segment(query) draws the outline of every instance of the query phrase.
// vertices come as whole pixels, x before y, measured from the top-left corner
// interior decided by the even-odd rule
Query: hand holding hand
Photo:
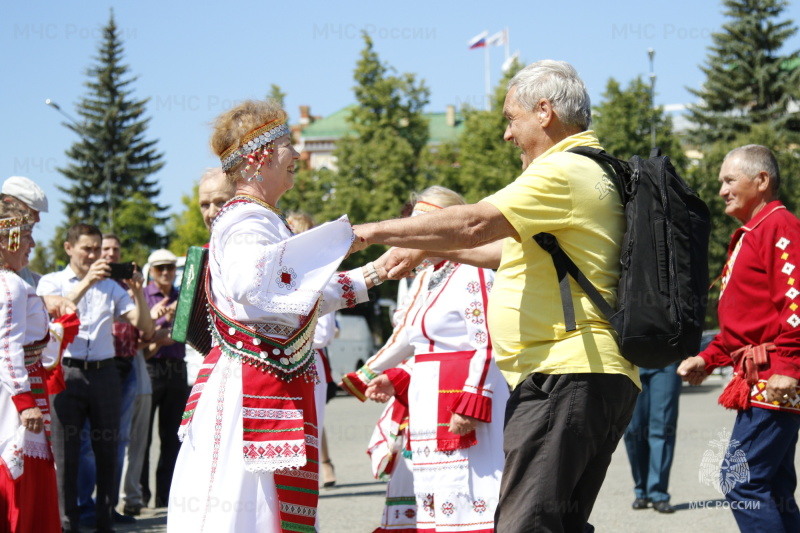
[[[397,280],[410,276],[414,268],[420,264],[425,260],[427,253],[422,250],[399,248],[391,248],[385,255],[385,267],[388,273],[388,279]]]
[[[453,413],[450,420],[449,431],[458,435],[464,435],[475,429],[478,419],[464,415]]]
[[[363,233],[364,225],[353,226],[355,237],[348,253],[348,256],[353,253],[355,253],[365,249],[370,244],[367,240],[362,234]]]
[[[387,376],[381,374],[370,382],[366,390],[365,395],[367,398],[379,403],[385,403],[395,395],[395,390],[393,385]]]
[[[27,430],[37,434],[41,432],[44,428],[44,422],[42,413],[38,407],[34,407],[23,410],[20,414],[21,425],[23,425]]]
[[[699,356],[693,356],[682,361],[677,370],[677,373],[681,376],[682,380],[694,385],[699,385],[704,381],[707,376],[705,369],[705,360]]]

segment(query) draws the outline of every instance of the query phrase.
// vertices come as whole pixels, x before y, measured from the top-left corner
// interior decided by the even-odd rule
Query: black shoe
[[[666,500],[662,501],[654,502],[653,507],[654,510],[660,513],[666,514],[670,514],[675,512],[675,508]]]
[[[113,520],[115,524],[136,524],[136,519],[132,516],[128,516],[124,514],[121,514],[115,510],[113,512]]]
[[[142,506],[134,504],[125,504],[123,510],[123,514],[132,517],[139,516],[141,513]]]
[[[636,498],[632,504],[632,509],[637,510],[647,509],[650,503],[650,500],[646,498]]]

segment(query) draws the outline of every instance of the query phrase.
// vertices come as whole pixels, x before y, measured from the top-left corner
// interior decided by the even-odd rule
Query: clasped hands
[[[385,403],[397,393],[392,383],[386,375],[381,374],[370,382],[365,392],[365,396],[371,400],[380,403]],[[449,431],[458,435],[464,435],[475,429],[478,419],[456,413],[452,413],[449,427]]]

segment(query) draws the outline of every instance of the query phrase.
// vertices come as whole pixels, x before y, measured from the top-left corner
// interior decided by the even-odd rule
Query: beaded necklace
[[[439,268],[434,271],[428,283],[428,290],[430,291],[434,289],[444,281],[453,271],[459,264],[449,261],[445,261],[443,265]]]
[[[291,233],[294,234],[282,211],[266,202],[254,196],[246,194],[239,194],[230,200],[229,202],[240,201],[255,203],[267,209],[277,215]]]

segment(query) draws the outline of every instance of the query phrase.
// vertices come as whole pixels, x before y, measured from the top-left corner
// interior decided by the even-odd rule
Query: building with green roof
[[[356,133],[347,120],[353,106],[348,106],[326,117],[317,119],[312,121],[307,108],[301,110],[301,126],[296,130],[297,148],[303,154],[302,158],[308,161],[311,169],[327,168],[336,170],[336,159],[333,153],[337,141],[341,138]],[[445,112],[431,113],[425,113],[424,117],[429,121],[429,146],[436,146],[445,142],[453,142],[457,140],[463,129],[463,120],[456,112],[454,106],[449,106]]]

